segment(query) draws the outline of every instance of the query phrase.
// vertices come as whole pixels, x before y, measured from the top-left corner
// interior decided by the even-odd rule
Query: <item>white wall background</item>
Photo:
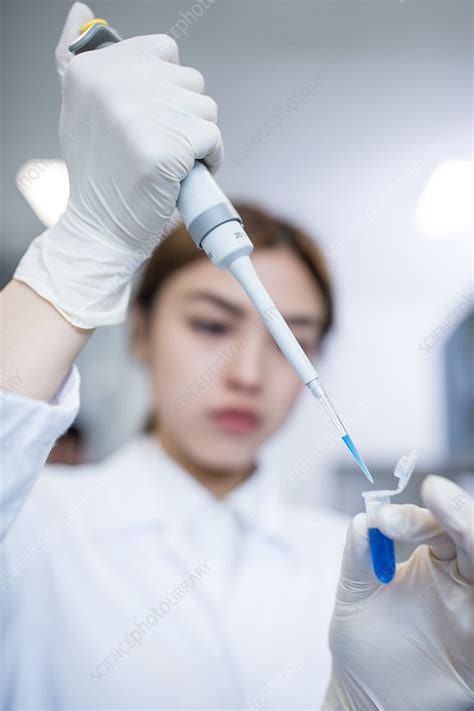
[[[442,363],[442,343],[425,354],[418,347],[472,288],[472,242],[459,240],[422,241],[414,232],[412,221],[416,201],[432,169],[441,160],[472,157],[472,5],[468,2],[359,2],[274,0],[245,2],[216,0],[179,40],[182,63],[197,66],[207,78],[207,90],[218,102],[227,158],[218,176],[231,198],[250,198],[295,220],[318,236],[328,253],[338,293],[338,327],[318,367],[329,392],[368,462],[390,465],[411,446],[417,447],[426,468],[443,460],[446,454]],[[2,227],[7,265],[13,266],[28,242],[42,229],[14,186],[14,173],[27,157],[58,157],[57,126],[59,95],[51,57],[69,2],[17,0],[3,3],[2,34],[2,125],[4,206]],[[92,429],[96,453],[106,453],[139,425],[147,393],[139,374],[128,363],[125,329],[103,329],[80,359],[84,382],[82,418]],[[322,448],[326,453],[311,466],[311,478],[293,494],[325,500],[330,493],[332,468],[345,457],[342,447],[323,445],[332,430],[306,393],[292,419],[267,448],[276,472],[285,476],[300,460]],[[194,3],[190,2],[100,1],[92,4],[97,16],[106,16],[124,36],[169,30]],[[317,74],[317,85],[274,131],[240,162],[250,139],[292,95]]]

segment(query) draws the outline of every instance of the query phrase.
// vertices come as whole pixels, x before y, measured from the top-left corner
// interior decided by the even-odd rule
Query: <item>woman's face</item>
[[[166,281],[148,318],[137,327],[136,351],[149,368],[156,417],[159,423],[159,437],[185,460],[207,469],[240,471],[255,463],[257,449],[284,422],[296,400],[302,385],[264,325],[241,286],[228,272],[218,270],[205,258],[179,269]],[[324,303],[318,287],[304,262],[287,247],[256,250],[252,257],[257,273],[310,359],[316,354],[321,327],[324,317]]]

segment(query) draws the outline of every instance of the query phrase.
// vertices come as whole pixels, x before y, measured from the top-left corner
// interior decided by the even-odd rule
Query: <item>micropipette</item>
[[[322,385],[317,372],[261,282],[250,259],[254,247],[244,229],[242,220],[233,206],[202,162],[196,161],[194,167],[182,182],[177,205],[187,229],[198,248],[203,250],[217,268],[228,270],[242,286],[288,361],[302,382],[320,403],[339,433],[358,465],[369,481],[373,484],[373,478],[331,403]],[[121,41],[121,36],[104,20],[98,18],[87,23],[81,28],[78,38],[68,47],[73,54],[102,48]]]

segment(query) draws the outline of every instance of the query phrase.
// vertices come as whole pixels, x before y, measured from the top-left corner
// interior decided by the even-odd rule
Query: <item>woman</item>
[[[331,666],[327,638],[346,524],[337,516],[283,503],[258,456],[259,446],[284,422],[298,394],[300,383],[255,314],[239,285],[225,272],[216,271],[180,227],[155,250],[156,243],[174,209],[180,183],[197,159],[205,158],[212,169],[220,162],[220,143],[212,101],[202,95],[202,82],[195,70],[179,66],[175,47],[160,36],[131,40],[71,63],[63,78],[62,132],[71,178],[71,195],[65,215],[31,245],[5,292],[5,379],[11,385],[4,399],[2,514],[2,597],[2,708],[158,709],[321,708]],[[386,533],[428,542],[385,591],[374,580],[369,567],[365,517],[354,521],[345,552],[331,635],[333,674],[327,699],[328,708],[411,708],[422,707],[439,708],[417,679],[441,679],[449,708],[467,708],[469,690],[465,681],[466,631],[455,627],[464,619],[471,560],[457,528],[441,512],[439,491],[427,499],[443,530],[428,510],[402,511],[379,522]],[[134,303],[134,348],[150,372],[155,414],[148,433],[135,439],[101,464],[81,467],[75,475],[39,472],[57,436],[67,429],[78,409],[78,374],[72,363],[96,326],[118,321],[124,314],[131,274],[151,254]],[[240,206],[256,248],[253,260],[260,276],[310,356],[316,353],[332,321],[332,296],[319,249],[300,231],[258,210]],[[90,10],[77,4],[69,15],[57,55],[60,72],[65,64],[61,49],[71,41],[71,30],[90,18]],[[434,605],[450,600],[450,629],[433,621]],[[67,143],[73,125],[93,127]],[[420,607],[420,587],[433,606],[425,615]],[[381,683],[381,666],[392,673],[390,684]],[[376,635],[391,634],[391,645],[382,646]],[[126,171],[117,157],[117,144],[127,159]],[[129,130],[129,111],[137,117],[133,132]],[[415,670],[416,683],[400,683]],[[404,635],[404,618],[414,643]]]
[[[226,708],[253,706],[261,696],[280,706],[306,707],[313,698],[321,703],[330,672],[328,629],[347,525],[341,516],[283,505],[265,467],[258,463],[258,448],[284,422],[302,386],[234,277],[216,269],[180,226],[163,242],[146,266],[134,303],[134,349],[148,369],[154,407],[151,431],[128,444],[100,465],[84,466],[74,472],[43,474],[7,540],[11,563],[7,591],[21,609],[22,628],[29,631],[29,641],[11,624],[11,638],[19,640],[15,692],[16,706],[47,705],[53,688],[59,707]],[[321,254],[313,242],[299,230],[255,208],[236,205],[255,243],[254,266],[308,354],[314,357],[332,322],[332,294]],[[32,520],[46,539],[45,549],[18,568],[34,538]],[[47,634],[49,653],[41,659],[24,653]],[[289,679],[272,692],[266,686],[287,673]],[[45,598],[40,621],[35,600],[40,590]],[[67,656],[70,670],[65,684],[62,660]],[[65,522],[59,516],[70,507],[75,509]],[[57,520],[60,531],[49,530]]]

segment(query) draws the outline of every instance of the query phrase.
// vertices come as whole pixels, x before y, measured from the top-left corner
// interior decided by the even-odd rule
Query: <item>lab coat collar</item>
[[[140,435],[133,439],[105,461],[103,474],[108,480],[107,491],[98,495],[107,497],[94,519],[95,529],[105,533],[119,529],[128,530],[149,525],[178,530],[190,526],[196,517],[202,515],[211,516],[213,511],[226,510],[230,516],[236,517],[243,528],[286,541],[283,507],[276,484],[272,482],[269,469],[262,460],[258,460],[256,468],[250,477],[222,500],[217,500],[212,493],[197,481],[166,452],[157,438],[151,435]]]

